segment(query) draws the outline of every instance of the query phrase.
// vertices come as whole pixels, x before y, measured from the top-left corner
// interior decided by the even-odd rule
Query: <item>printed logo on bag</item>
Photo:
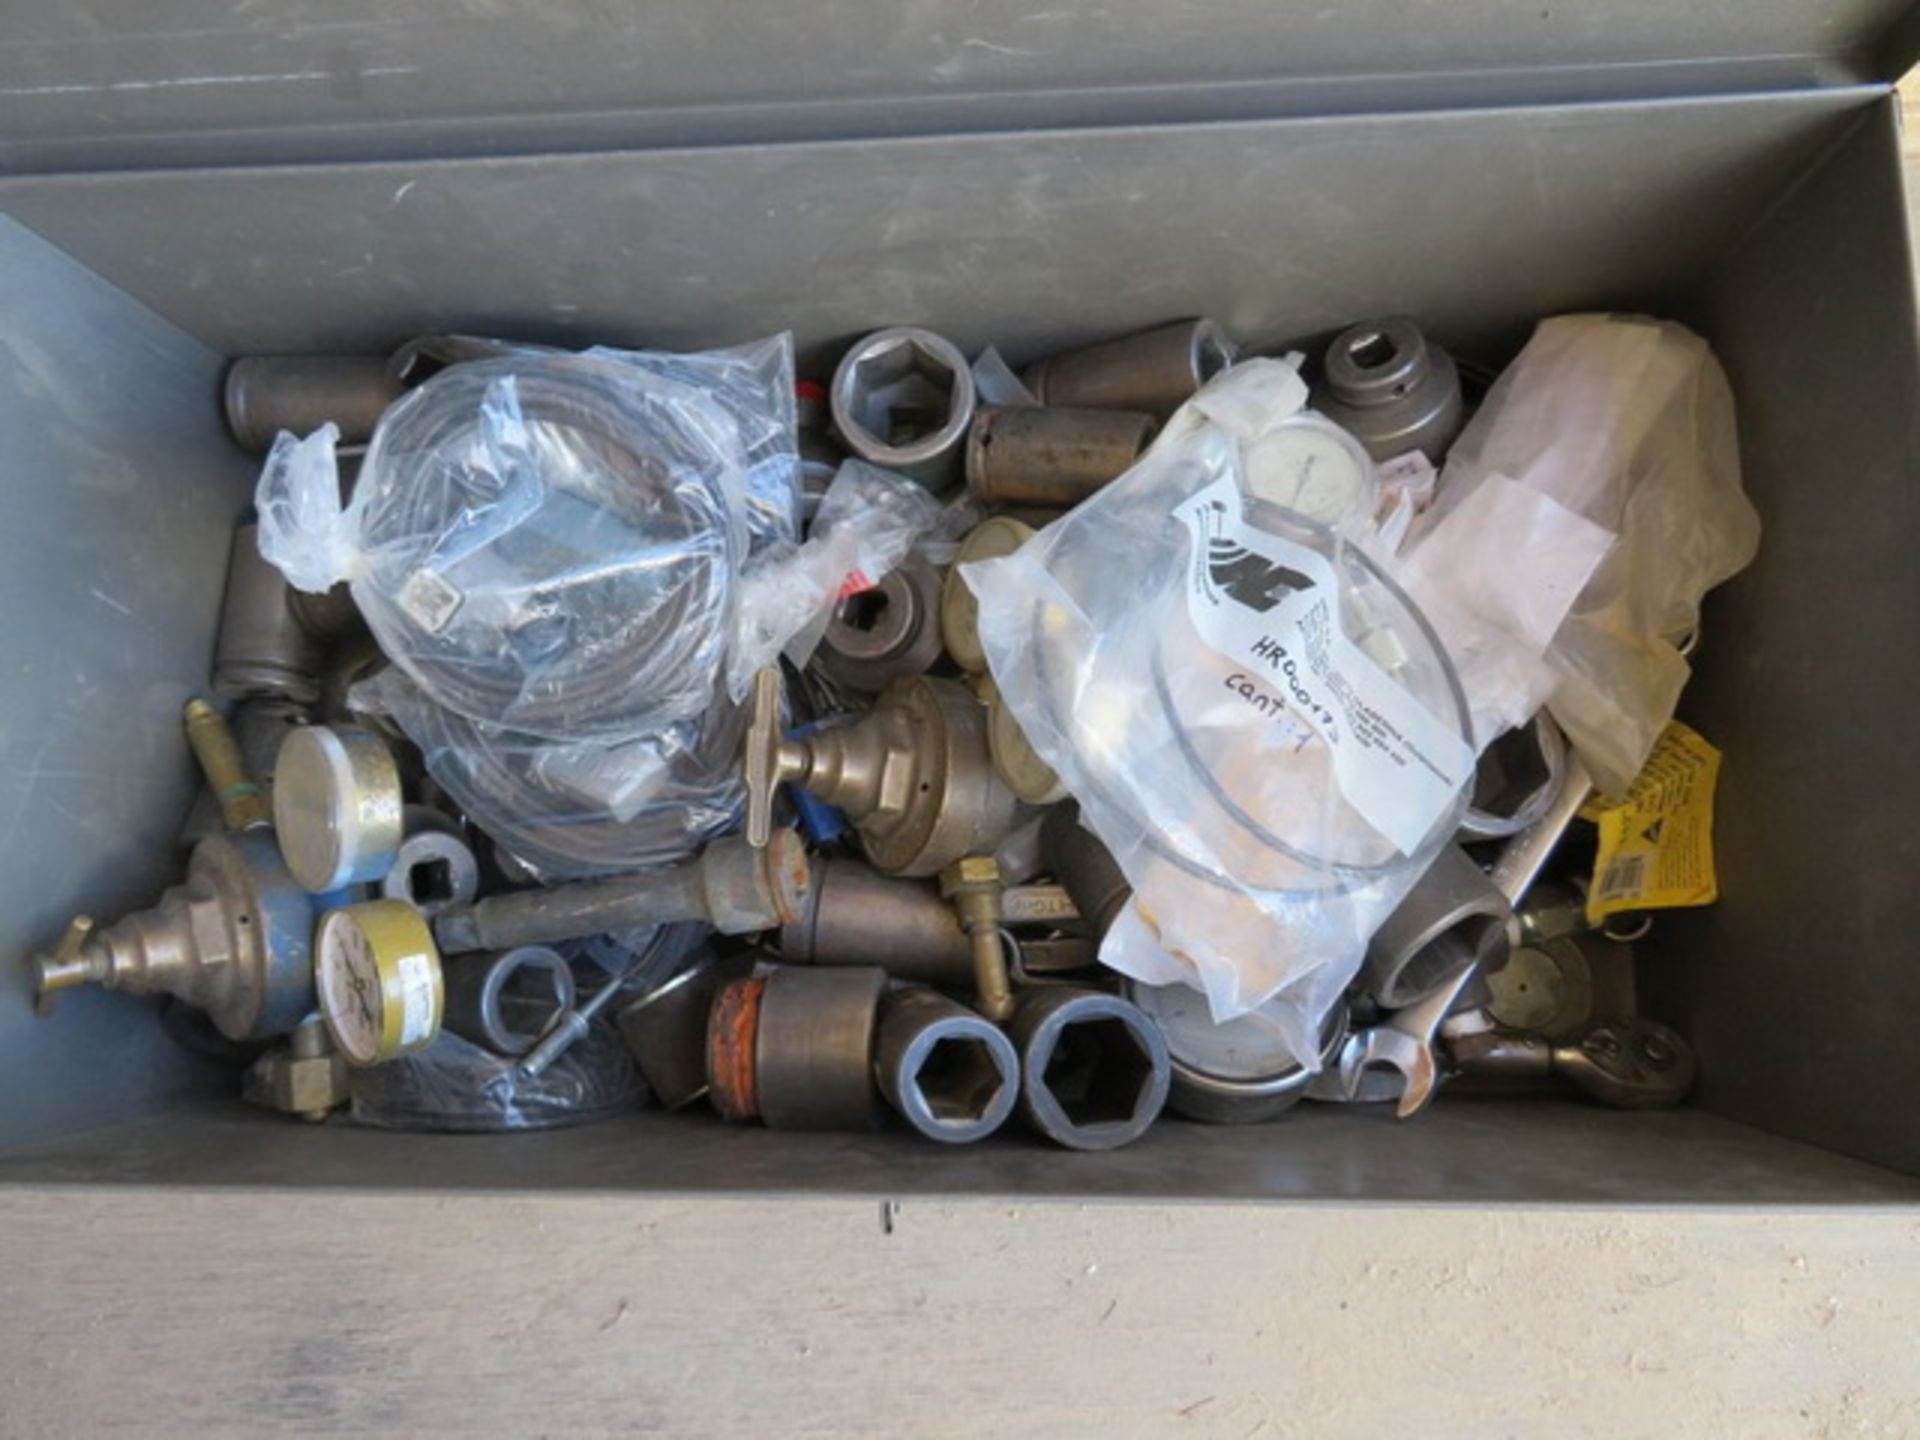
[[[1198,515],[1207,530],[1206,580],[1213,590],[1258,613],[1270,612],[1290,595],[1314,589],[1315,579],[1301,571],[1249,548],[1242,539],[1228,537],[1224,532],[1229,519],[1226,506],[1218,501],[1209,503]]]

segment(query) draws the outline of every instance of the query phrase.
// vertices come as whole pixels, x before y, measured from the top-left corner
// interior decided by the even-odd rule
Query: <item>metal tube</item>
[[[338,426],[342,445],[366,444],[385,409],[404,392],[386,358],[355,356],[273,356],[237,358],[229,368],[223,385],[226,420],[235,442],[252,454],[266,454],[281,430],[305,437],[329,421]]]
[[[1047,357],[1030,367],[1023,377],[1030,391],[1044,406],[1079,406],[1144,412],[1165,419],[1209,380],[1232,363],[1237,352],[1215,323],[1206,319],[1189,319]]]
[[[967,1143],[987,1136],[1002,1126],[1017,1106],[1020,1062],[1011,1040],[990,1022],[956,1002],[920,986],[893,990],[882,1002],[874,1066],[880,1088],[890,1105],[919,1133],[945,1143]]]
[[[714,841],[698,858],[649,874],[515,892],[486,898],[467,908],[447,911],[434,921],[435,938],[444,953],[549,943],[620,930],[707,919],[724,934],[739,934],[774,928],[799,915],[811,884],[803,843],[793,831],[780,830],[764,851],[752,850],[741,836]]]
[[[1097,941],[1105,934],[1131,895],[1131,887],[1116,861],[1100,840],[1080,824],[1077,805],[1060,805],[1049,812],[1041,830],[1040,841],[1043,862],[1071,898],[1090,935]]]
[[[236,831],[270,823],[271,812],[258,784],[253,780],[234,735],[223,716],[204,700],[197,698],[188,702],[184,709],[185,733],[216,801],[227,830]]]
[[[1159,422],[1149,414],[1088,408],[994,407],[979,410],[969,433],[966,450],[966,474],[969,491],[982,503],[995,506],[1023,505],[1062,510],[1070,509],[1131,468],[1157,432]]]

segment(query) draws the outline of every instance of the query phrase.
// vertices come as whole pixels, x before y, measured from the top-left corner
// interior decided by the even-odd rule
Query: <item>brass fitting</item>
[[[310,1016],[294,1029],[287,1046],[269,1051],[250,1066],[243,1080],[242,1096],[248,1102],[317,1124],[350,1097],[347,1061],[334,1048],[319,1016]]]
[[[950,902],[971,944],[978,1009],[990,1019],[1001,1023],[1011,1016],[1013,1001],[1005,954],[1000,933],[1002,918],[1002,879],[997,861],[991,856],[963,857],[943,870],[939,878],[942,896]]]
[[[183,713],[187,739],[219,807],[223,823],[230,832],[271,824],[270,805],[249,771],[237,741],[225,717],[204,699],[196,698],[187,702]]]
[[[964,856],[992,850],[1011,825],[1017,805],[1013,794],[994,770],[988,748],[985,711],[971,691],[959,682],[920,675],[893,681],[861,720],[802,741],[783,739],[779,721],[780,676],[769,669],[756,677],[753,717],[745,757],[749,843],[765,846],[771,833],[773,798],[779,783],[791,781],[844,810],[857,829],[868,858],[877,869],[896,875],[930,876]]]

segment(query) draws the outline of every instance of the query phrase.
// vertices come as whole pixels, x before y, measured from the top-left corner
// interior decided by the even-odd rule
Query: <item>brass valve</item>
[[[288,874],[269,830],[259,827],[229,836],[215,834],[195,846],[184,882],[169,888],[156,903],[95,934],[90,918],[77,917],[53,951],[36,958],[34,969],[40,1009],[58,990],[89,983],[136,994],[169,994],[206,1012],[221,1033],[235,1040],[290,1032],[315,1006],[311,943],[314,920],[311,901]]]
[[[991,764],[985,710],[964,683],[917,675],[892,681],[867,714],[855,722],[799,741],[782,738],[779,713],[780,675],[769,669],[757,676],[745,761],[749,842],[763,846],[771,835],[773,797],[779,783],[791,781],[844,810],[858,831],[866,854],[876,868],[897,875],[931,876],[965,856],[991,852],[1012,824],[1017,801]]]
[[[226,830],[236,831],[271,824],[271,808],[251,774],[227,720],[205,700],[197,698],[187,702],[183,714],[187,738],[218,805]]]

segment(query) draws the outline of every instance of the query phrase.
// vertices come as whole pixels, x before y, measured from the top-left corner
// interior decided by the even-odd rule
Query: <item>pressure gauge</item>
[[[1303,1098],[1311,1076],[1284,1037],[1276,1020],[1259,1009],[1220,1025],[1213,1020],[1205,994],[1184,984],[1154,986],[1129,980],[1128,996],[1156,1023],[1166,1041],[1172,1064],[1172,1087],[1167,1104],[1178,1114],[1210,1123],[1249,1123],[1273,1119]],[[1322,1067],[1336,1054],[1346,1035],[1346,1007],[1337,1005],[1322,1032]]]
[[[380,881],[392,866],[404,833],[405,813],[400,776],[390,748],[381,736],[359,727],[306,726],[290,731],[281,745],[275,765],[273,804],[275,832],[289,871],[308,893],[328,894],[350,884]]]
[[[426,921],[406,902],[382,899],[343,907],[325,914],[318,927],[315,943],[316,986],[323,1018],[337,1048],[353,1066],[370,1066],[422,1048],[438,1034],[443,1014],[444,992],[441,962]]]
[[[1248,494],[1290,510],[1333,528],[1372,511],[1379,491],[1373,461],[1358,441],[1335,423],[1312,411],[1300,411],[1245,447],[1243,457]]]

